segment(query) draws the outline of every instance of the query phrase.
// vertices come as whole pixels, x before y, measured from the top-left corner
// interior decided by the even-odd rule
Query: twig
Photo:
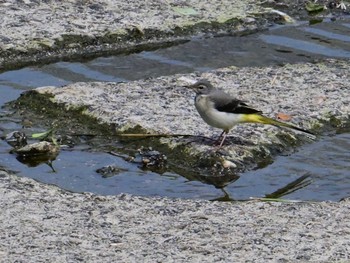
[[[117,134],[114,136],[121,137],[195,137],[195,135],[183,134]]]

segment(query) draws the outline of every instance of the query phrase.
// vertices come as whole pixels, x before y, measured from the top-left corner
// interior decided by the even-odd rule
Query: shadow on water
[[[238,196],[243,199],[247,199],[251,197],[263,197],[274,198],[286,195],[288,199],[307,200],[339,200],[343,197],[350,196],[350,179],[349,175],[350,167],[350,129],[348,128],[341,133],[326,137],[315,143],[301,147],[297,152],[287,156],[280,156],[270,165],[264,168],[248,172],[241,176],[240,180],[236,183],[226,187],[226,191],[230,194],[231,198]],[[255,189],[254,193],[246,190],[249,189]]]
[[[87,191],[104,195],[114,195],[122,192],[141,195],[192,198],[227,201],[232,200],[246,200],[252,197],[260,197],[277,198],[283,196],[289,199],[308,200],[337,200],[350,195],[349,167],[350,131],[345,129],[342,133],[328,137],[311,145],[304,146],[297,153],[277,158],[274,163],[264,168],[246,173],[239,176],[231,174],[216,177],[194,172],[182,167],[176,167],[169,159],[164,169],[154,169],[144,164],[137,142],[132,150],[126,149],[124,144],[112,139],[107,143],[94,136],[79,136],[72,145],[66,142],[59,155],[51,160],[34,163],[9,153],[12,148],[4,141],[0,139],[0,165],[15,172],[20,176],[27,176],[46,183],[53,184],[70,191],[81,192]],[[172,46],[162,49],[131,54],[96,58],[90,61],[78,62],[62,62],[10,71],[0,74],[0,105],[15,99],[24,91],[40,86],[51,85],[60,86],[79,81],[110,81],[117,82],[157,76],[208,70],[226,66],[263,66],[314,60],[323,57],[349,58],[350,42],[348,33],[350,24],[347,20],[311,25],[304,23],[295,26],[279,27],[263,33],[241,37],[233,37],[227,36],[218,38],[198,39],[176,46]],[[5,107],[0,112],[0,137],[16,130],[24,131],[29,134],[46,130],[45,119],[41,120],[42,125],[23,128],[23,120]],[[117,151],[119,155],[109,154]],[[153,157],[147,156],[151,161]]]
[[[280,199],[280,201],[283,196],[286,196],[305,187],[306,187],[312,183],[312,179],[311,179],[309,174],[306,174],[299,177],[293,181],[284,186],[277,190],[269,194],[265,194],[265,196],[264,197],[260,197],[257,199],[264,200],[272,200],[272,199],[276,200]],[[235,201],[231,196],[229,192],[223,188],[222,187],[223,196],[218,198],[213,199],[212,201]],[[257,198],[252,196],[251,198]]]

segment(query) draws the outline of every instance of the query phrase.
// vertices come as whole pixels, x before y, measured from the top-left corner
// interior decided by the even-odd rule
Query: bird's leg
[[[221,148],[226,138],[227,134],[227,132],[225,131],[223,131],[223,138],[218,148]]]
[[[215,141],[214,145],[219,145],[220,140],[225,132],[224,130]]]

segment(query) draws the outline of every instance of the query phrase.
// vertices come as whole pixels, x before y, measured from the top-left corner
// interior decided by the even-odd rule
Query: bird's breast
[[[205,122],[211,126],[225,130],[229,130],[236,124],[241,122],[242,118],[241,114],[237,114],[219,111],[215,108],[215,102],[211,101],[208,95],[198,95],[195,99],[195,105],[198,112]]]

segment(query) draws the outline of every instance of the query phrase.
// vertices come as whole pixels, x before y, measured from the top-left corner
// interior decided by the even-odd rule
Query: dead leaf
[[[325,96],[318,96],[314,98],[314,101],[317,105],[322,104],[326,101],[327,97]]]
[[[278,113],[277,115],[276,113],[276,118],[283,121],[290,121],[292,118],[292,116],[284,113]]]

